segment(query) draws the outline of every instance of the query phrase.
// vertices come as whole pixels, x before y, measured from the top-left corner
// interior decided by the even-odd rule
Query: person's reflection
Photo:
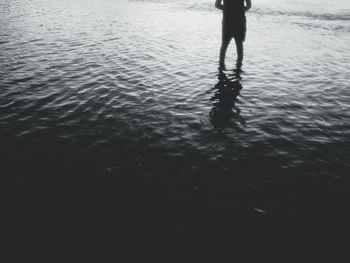
[[[239,107],[235,105],[236,101],[241,89],[243,88],[241,84],[241,75],[242,71],[239,67],[233,70],[233,74],[226,74],[220,70],[218,77],[218,82],[213,89],[215,92],[211,99],[213,106],[210,112],[210,120],[213,126],[220,131],[227,127],[231,126],[238,123],[245,126],[245,119],[240,115],[240,111]]]

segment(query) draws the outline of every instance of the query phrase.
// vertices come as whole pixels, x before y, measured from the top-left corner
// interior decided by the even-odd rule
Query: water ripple
[[[103,6],[94,1],[80,2],[59,1],[12,2],[4,5],[1,11],[0,88],[0,142],[33,144],[50,147],[51,152],[67,149],[84,154],[95,152],[108,157],[100,163],[113,174],[113,167],[132,166],[137,155],[138,165],[147,173],[171,174],[173,170],[180,174],[202,174],[205,178],[194,180],[195,185],[203,186],[205,180],[217,182],[214,175],[218,173],[238,176],[237,184],[259,186],[259,181],[285,174],[316,174],[320,172],[341,178],[345,175],[340,168],[332,171],[333,165],[347,169],[350,131],[349,50],[350,36],[330,34],[328,24],[322,24],[322,31],[312,30],[300,23],[311,23],[254,15],[249,16],[246,59],[243,68],[245,72],[238,75],[231,69],[224,73],[217,73],[217,59],[220,40],[220,16],[212,12],[192,12],[141,2],[124,2],[123,10],[112,1],[105,0]],[[323,20],[348,20],[346,13],[343,17],[323,15],[314,18]],[[234,59],[234,48],[228,52],[228,68],[232,67]],[[171,183],[181,179],[176,178],[167,178]],[[308,14],[291,14],[297,16],[311,16]],[[262,175],[258,169],[265,171],[267,175]]]

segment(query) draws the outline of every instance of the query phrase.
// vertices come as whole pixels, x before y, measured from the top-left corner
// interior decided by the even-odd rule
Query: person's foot
[[[226,70],[226,68],[225,64],[221,63],[220,62],[218,69],[221,71]]]
[[[242,60],[237,60],[236,64],[236,68],[239,69],[241,69],[242,65]]]

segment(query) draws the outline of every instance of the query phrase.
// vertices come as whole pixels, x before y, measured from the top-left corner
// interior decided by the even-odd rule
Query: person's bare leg
[[[227,37],[223,37],[222,40],[222,42],[220,50],[220,54],[219,67],[222,69],[226,68],[225,67],[225,60],[227,49],[230,43],[231,39],[232,38]]]
[[[241,40],[235,39],[237,54],[237,64],[240,65],[242,64],[243,58],[243,41]]]

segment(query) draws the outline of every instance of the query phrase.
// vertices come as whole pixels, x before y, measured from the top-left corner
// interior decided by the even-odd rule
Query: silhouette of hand
[[[252,1],[250,0],[246,0],[245,11],[249,11],[251,9],[252,5]]]

